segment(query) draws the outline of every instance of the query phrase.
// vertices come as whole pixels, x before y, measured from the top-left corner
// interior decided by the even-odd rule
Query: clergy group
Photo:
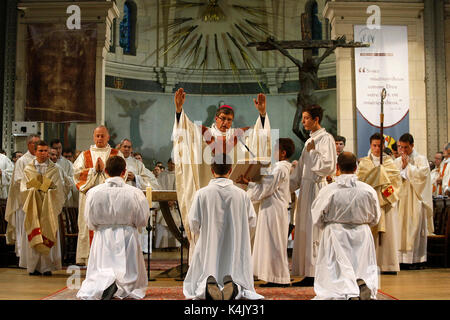
[[[222,105],[217,109],[212,127],[207,127],[192,121],[183,109],[187,93],[180,87],[174,95],[175,110],[172,136],[173,148],[167,172],[156,177],[133,152],[132,141],[125,137],[117,148],[111,147],[108,129],[101,125],[93,130],[93,145],[80,153],[73,163],[61,156],[61,143],[57,140],[48,144],[37,135],[30,135],[27,140],[28,151],[13,164],[7,157],[0,154],[1,196],[6,199],[7,243],[14,244],[20,267],[26,269],[30,276],[42,275],[51,276],[52,272],[61,268],[60,223],[68,222],[59,217],[64,207],[78,207],[76,264],[87,266],[87,275],[76,297],[81,299],[144,298],[147,291],[147,280],[143,252],[150,253],[152,246],[180,246],[169,230],[156,202],[148,203],[144,190],[176,190],[178,201],[168,204],[175,224],[184,227],[189,244],[189,268],[183,284],[183,293],[187,299],[231,300],[236,299],[265,299],[255,290],[254,279],[265,281],[260,287],[314,287],[316,299],[376,299],[379,272],[395,275],[403,268],[415,269],[423,267],[427,259],[427,236],[433,233],[433,197],[449,195],[450,143],[445,146],[439,167],[431,172],[428,160],[414,149],[414,137],[406,132],[397,141],[398,157],[387,153],[383,136],[378,133],[371,135],[367,157],[357,159],[351,152],[345,152],[345,138],[332,136],[321,124],[324,111],[320,105],[305,106],[302,111],[302,125],[310,134],[298,159],[292,159],[296,146],[291,138],[272,138],[266,96],[260,93],[252,102],[259,114],[253,126],[234,129],[235,110],[230,105]],[[149,245],[147,241],[153,219],[156,223],[156,243]],[[289,265],[288,240],[293,239],[292,269]],[[252,165],[258,167],[258,174],[249,174]],[[156,215],[152,220],[150,208],[155,209]],[[291,277],[298,277],[300,281],[291,281]]]

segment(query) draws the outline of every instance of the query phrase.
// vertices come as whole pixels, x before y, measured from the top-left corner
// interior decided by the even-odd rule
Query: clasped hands
[[[105,167],[104,163],[101,158],[98,158],[95,165],[95,169],[97,173],[100,173],[104,171]]]

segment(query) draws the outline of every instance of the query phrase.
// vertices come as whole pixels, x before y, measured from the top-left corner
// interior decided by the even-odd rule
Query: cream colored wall
[[[410,114],[410,132],[414,137],[416,150],[422,154],[427,155],[426,124],[426,115],[425,66],[422,11],[423,11],[423,3],[350,2],[333,1],[326,4],[323,15],[330,20],[332,27],[332,39],[345,34],[348,41],[353,40],[353,26],[359,24],[365,24],[369,16],[366,12],[368,5],[378,5],[381,10],[381,25],[407,25],[408,38],[409,70]],[[354,55],[354,49],[341,48],[336,50],[337,103],[338,133],[346,137],[348,151],[356,152],[356,117],[355,94]]]

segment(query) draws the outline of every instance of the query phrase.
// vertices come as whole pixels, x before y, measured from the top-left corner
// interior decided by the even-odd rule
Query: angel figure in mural
[[[141,150],[143,143],[140,132],[140,123],[141,117],[157,100],[150,99],[138,102],[134,99],[129,100],[115,96],[116,101],[119,103],[125,112],[124,114],[117,114],[121,117],[130,117],[130,137],[133,142],[133,148],[137,151]]]

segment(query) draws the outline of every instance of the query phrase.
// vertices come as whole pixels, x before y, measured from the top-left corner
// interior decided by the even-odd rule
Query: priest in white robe
[[[391,157],[385,154],[383,156],[383,163],[380,165],[381,144],[384,140],[379,133],[375,133],[370,138],[370,151],[368,156],[361,159],[356,174],[359,180],[372,186],[377,193],[380,205],[381,215],[379,223],[372,229],[377,255],[377,262],[381,272],[388,274],[396,274],[400,269],[398,257],[398,228],[397,223],[398,217],[397,206],[398,196],[401,189],[402,181],[399,170]]]
[[[25,213],[24,226],[24,231],[22,234],[22,243],[19,263],[19,267],[26,268],[30,275],[38,275],[42,274],[47,276],[51,275],[51,271],[62,269],[61,258],[61,252],[59,230],[59,215],[65,202],[66,198],[64,191],[64,183],[61,176],[60,169],[56,164],[49,160],[48,150],[48,146],[44,141],[40,141],[37,145],[36,154],[36,158],[24,168],[24,177],[21,179],[20,190],[24,200],[23,209]]]
[[[162,210],[157,210],[156,219],[156,231],[155,248],[168,248],[179,247],[182,245],[180,243],[170,231],[161,211]],[[167,161],[168,166],[167,169],[160,173],[157,179],[162,190],[176,190],[175,165],[171,158]],[[173,221],[179,228],[181,225],[181,220],[180,215],[177,210],[175,202],[169,201],[168,205],[172,216]]]
[[[128,174],[126,178],[126,183],[139,189],[146,191],[148,186],[155,190],[159,190],[160,188],[159,184],[155,176],[147,169],[142,161],[140,161],[133,156],[132,157],[133,148],[132,141],[126,138],[121,141],[120,146],[120,150],[122,153],[126,162],[126,165]],[[151,253],[152,243],[152,231],[150,231],[150,236],[149,236],[147,228],[139,228],[138,230],[140,235],[141,245],[144,253]],[[152,208],[158,206],[158,202],[153,202]],[[150,244],[149,240],[150,237]]]
[[[426,157],[418,153],[414,148],[414,140],[411,134],[405,133],[398,140],[398,149],[401,156],[395,160],[395,162],[400,171],[402,179],[402,187],[399,196],[398,208],[399,248],[399,260],[400,264],[406,264],[405,267],[414,269],[422,263],[426,262],[427,256],[427,235],[433,233],[434,228],[433,223],[433,213],[432,192],[429,163]]]
[[[320,189],[327,185],[326,177],[334,174],[336,170],[336,150],[334,138],[320,124],[323,114],[323,109],[317,105],[313,105],[304,109],[302,113],[302,123],[305,129],[310,131],[310,138],[306,141],[298,164],[291,175],[290,182],[292,192],[300,188],[298,203],[296,209],[296,213],[294,237],[294,243],[292,259],[292,275],[305,277],[302,281],[292,283],[293,286],[312,286],[314,282],[314,267],[317,254],[320,235],[320,229],[313,225],[311,213],[311,205]]]
[[[24,232],[24,220],[25,214],[22,208],[24,199],[21,197],[20,188],[20,183],[24,175],[24,170],[26,166],[35,159],[36,145],[40,140],[40,136],[32,133],[27,139],[27,152],[17,160],[15,164],[10,186],[5,215],[5,220],[8,222],[6,234],[6,242],[11,245],[15,245],[15,252],[17,257],[20,257],[20,254],[22,245],[22,235]]]
[[[288,160],[295,151],[295,146],[292,140],[288,138],[280,138],[275,146],[274,157],[277,162],[273,165],[271,174],[263,176],[261,182],[249,182],[246,177],[242,177],[242,182],[248,185],[247,193],[252,201],[256,201],[260,202],[254,243],[252,256],[253,264],[253,273],[257,278],[267,282],[259,286],[264,287],[287,287],[290,283],[290,275],[287,251],[289,225],[290,219],[288,210],[291,197],[289,182],[291,164]]]
[[[104,183],[92,188],[87,192],[85,214],[85,219],[89,229],[95,230],[87,268],[86,278],[77,294],[78,298],[90,300],[110,299],[114,297],[122,299],[126,298],[141,299],[145,297],[148,281],[144,259],[137,229],[147,226],[150,210],[148,202],[142,191],[125,183],[126,175],[126,164],[123,158],[117,156],[107,159],[105,171],[109,176]]]
[[[228,179],[231,172],[231,159],[227,157],[220,157],[217,153],[210,169],[214,177],[207,186],[202,188],[196,192],[188,217],[190,229],[198,238],[190,265],[183,284],[183,293],[187,299],[208,299],[209,297],[213,300],[254,299],[262,299],[263,297],[255,292],[254,286],[250,239],[250,227],[256,227],[256,215],[254,211],[252,202],[244,190],[234,185],[232,180]]]
[[[73,163],[66,158],[62,156],[62,143],[59,139],[55,139],[50,142],[50,147],[56,149],[57,153],[56,163],[61,167],[65,175],[69,180],[67,181],[69,184],[69,190],[68,199],[65,204],[65,206],[70,207],[78,207],[79,203],[79,192],[77,188],[73,179]]]
[[[0,154],[0,199],[7,199],[8,197],[8,193],[14,168],[14,164],[13,163],[9,158],[2,154]]]
[[[72,181],[73,177],[68,177],[65,172],[61,166],[57,164],[57,150],[54,148],[50,147],[49,150],[49,159],[55,164],[58,169],[60,173],[62,182],[63,182],[65,199],[65,206],[67,206],[68,200],[71,199],[71,191]]]
[[[266,113],[266,98],[264,94],[259,94],[257,99],[253,99],[255,106],[259,113],[256,123],[252,128],[248,127],[237,129],[231,128],[234,117],[234,111],[231,106],[223,105],[216,111],[215,122],[210,128],[194,123],[187,117],[183,107],[186,94],[181,87],[175,94],[174,100],[176,111],[172,137],[174,146],[172,159],[175,163],[176,187],[178,202],[181,213],[185,231],[190,244],[190,260],[194,249],[196,240],[195,235],[191,233],[187,217],[195,192],[199,189],[207,185],[212,177],[209,164],[214,153],[227,152],[235,164],[237,160],[252,158],[252,154],[259,159],[271,159],[271,143],[269,118]]]
[[[343,152],[338,158],[338,166],[342,174],[336,177],[336,181],[321,189],[313,203],[311,208],[313,224],[322,230],[319,242],[318,255],[316,260],[314,289],[317,300],[334,299],[338,300],[359,299],[363,300],[376,299],[378,287],[378,270],[374,242],[370,227],[378,223],[381,213],[377,194],[371,186],[358,180],[354,173],[357,167],[355,155],[349,152]]]
[[[94,129],[93,138],[95,144],[90,146],[90,148],[79,155],[74,163],[74,180],[80,193],[79,196],[78,233],[76,259],[76,263],[87,265],[89,254],[90,245],[93,239],[94,231],[88,229],[84,216],[86,193],[89,189],[100,184],[104,183],[107,177],[104,171],[106,161],[109,157],[117,155],[123,156],[119,150],[111,148],[108,142],[110,137],[108,130],[105,126],[100,126]]]

